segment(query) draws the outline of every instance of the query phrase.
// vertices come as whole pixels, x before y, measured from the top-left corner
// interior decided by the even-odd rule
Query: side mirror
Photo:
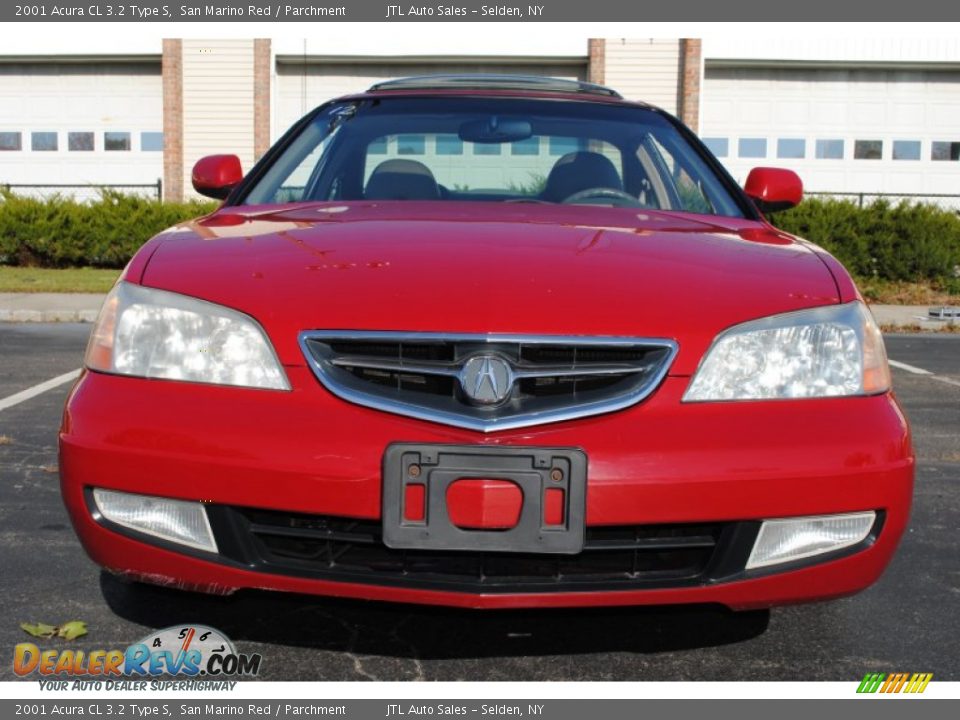
[[[754,201],[761,212],[766,214],[791,208],[799,204],[803,197],[803,188],[802,181],[796,173],[790,170],[778,168],[760,167],[751,170],[744,186],[745,193]]]
[[[225,199],[236,185],[243,179],[243,173],[239,158],[235,155],[212,155],[201,158],[194,166],[192,172],[192,183],[195,190],[202,195],[217,199]]]

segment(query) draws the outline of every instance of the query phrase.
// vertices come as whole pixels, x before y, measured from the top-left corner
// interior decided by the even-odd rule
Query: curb
[[[50,323],[93,323],[98,316],[99,310],[4,310],[0,309],[0,322],[27,323],[45,322]]]

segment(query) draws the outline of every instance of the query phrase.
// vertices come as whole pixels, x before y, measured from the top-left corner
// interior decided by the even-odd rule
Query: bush
[[[878,200],[861,208],[852,201],[832,199],[807,199],[797,207],[773,216],[771,221],[783,230],[807,239],[823,247],[836,256],[854,276],[887,280],[934,281],[951,286],[960,271],[960,217],[953,211],[926,204],[902,202],[898,204]]]
[[[57,196],[45,199],[18,196],[8,192],[0,192],[0,264],[48,267],[87,266],[111,268],[122,268],[141,245],[158,232],[184,220],[210,212],[216,205],[210,202],[164,203],[155,200],[104,190],[97,201],[89,203]]]

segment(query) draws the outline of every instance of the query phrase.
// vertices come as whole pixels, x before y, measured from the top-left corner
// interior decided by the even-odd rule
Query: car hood
[[[836,283],[822,261],[805,244],[758,221],[599,207],[528,204],[386,202],[382,203],[312,204],[278,207],[224,208],[209,216],[173,228],[160,237],[140,281],[145,285],[195,296],[249,313],[264,325],[284,365],[304,364],[296,336],[305,329],[359,329],[488,333],[637,336],[675,339],[681,348],[670,374],[691,374],[716,333],[736,323],[773,314],[839,302]]]

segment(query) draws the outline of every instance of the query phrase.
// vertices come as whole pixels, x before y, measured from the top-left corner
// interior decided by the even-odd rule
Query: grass
[[[960,305],[960,286],[951,280],[949,285],[941,286],[928,282],[916,282],[881,280],[873,278],[867,279],[856,279],[859,289],[869,303],[878,304],[905,305]]]
[[[119,269],[79,268],[54,269],[42,268],[0,266],[0,292],[33,293],[47,292],[58,293],[107,293],[121,273]]]
[[[951,334],[960,334],[960,324],[954,323],[946,323],[931,328],[927,326],[922,326],[918,323],[907,325],[883,324],[879,327],[883,334],[926,334],[930,333]]]

